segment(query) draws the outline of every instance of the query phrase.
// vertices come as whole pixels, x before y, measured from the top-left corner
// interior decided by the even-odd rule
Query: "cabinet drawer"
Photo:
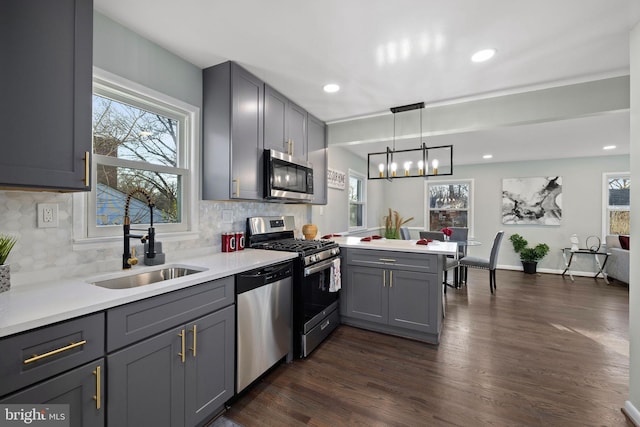
[[[208,282],[177,291],[114,308],[107,311],[107,351],[109,352],[187,322],[195,318],[234,303],[234,277],[230,276],[217,280]]]
[[[438,257],[442,255],[432,254],[392,251],[357,249],[348,249],[347,254],[347,264],[353,265],[370,266],[376,266],[386,268],[397,268],[410,271],[437,273]]]
[[[101,357],[104,352],[104,313],[99,313],[90,316],[74,319],[2,339],[0,345],[0,396]]]

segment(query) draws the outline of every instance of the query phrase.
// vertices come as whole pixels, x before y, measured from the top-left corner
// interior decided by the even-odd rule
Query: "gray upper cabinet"
[[[264,149],[272,149],[286,153],[296,158],[307,160],[307,112],[274,89],[265,84],[264,117]]]
[[[90,190],[89,155],[91,148],[93,0],[3,0],[0,4],[0,40],[2,63],[0,67],[0,126],[2,133],[0,140],[0,187],[26,188],[69,191]]]
[[[326,135],[326,124],[310,114],[308,116],[308,138],[307,142],[308,150],[308,161],[313,165],[314,179],[314,192],[312,204],[327,204],[327,179],[328,157],[328,149]]]
[[[263,117],[264,83],[259,79],[235,63],[227,62],[203,70],[203,164],[203,174],[202,191],[203,199],[216,200],[227,200],[236,199],[263,200]]]

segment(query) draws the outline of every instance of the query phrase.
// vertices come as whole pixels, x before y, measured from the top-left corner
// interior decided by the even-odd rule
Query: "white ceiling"
[[[547,0],[525,1],[503,0],[305,0],[93,0],[98,11],[192,63],[203,68],[228,60],[236,61],[321,119],[329,121],[378,113],[394,106],[423,101],[428,104],[557,85],[561,82],[573,82],[629,74],[629,31],[640,19],[640,0]],[[511,161],[521,159],[524,151],[552,153],[548,157],[573,157],[577,155],[602,155],[602,145],[613,143],[621,148],[606,154],[627,154],[629,144],[629,113],[616,113],[602,116],[436,137],[454,144],[457,164],[461,153],[503,152]],[[492,46],[499,51],[493,60],[478,65],[469,61],[473,51]],[[321,87],[328,82],[338,83],[342,89],[336,94],[325,94]]]

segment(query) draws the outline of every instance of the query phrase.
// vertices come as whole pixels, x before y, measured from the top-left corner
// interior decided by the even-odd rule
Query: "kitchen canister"
[[[234,232],[224,232],[226,233],[222,233],[222,242],[221,240],[222,248],[222,252],[232,252],[236,250],[236,233]]]
[[[239,251],[244,249],[245,247],[245,233],[242,231],[238,231],[236,232],[235,233],[235,238],[236,250]]]

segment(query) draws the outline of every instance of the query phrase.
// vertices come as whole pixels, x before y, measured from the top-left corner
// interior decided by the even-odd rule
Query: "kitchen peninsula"
[[[442,328],[443,310],[443,289],[442,282],[445,256],[456,256],[457,243],[432,241],[427,245],[418,245],[415,240],[399,240],[377,239],[363,241],[361,237],[341,237],[333,239],[340,245],[342,252],[342,287],[340,308],[341,322],[348,325],[410,338],[438,345]]]

